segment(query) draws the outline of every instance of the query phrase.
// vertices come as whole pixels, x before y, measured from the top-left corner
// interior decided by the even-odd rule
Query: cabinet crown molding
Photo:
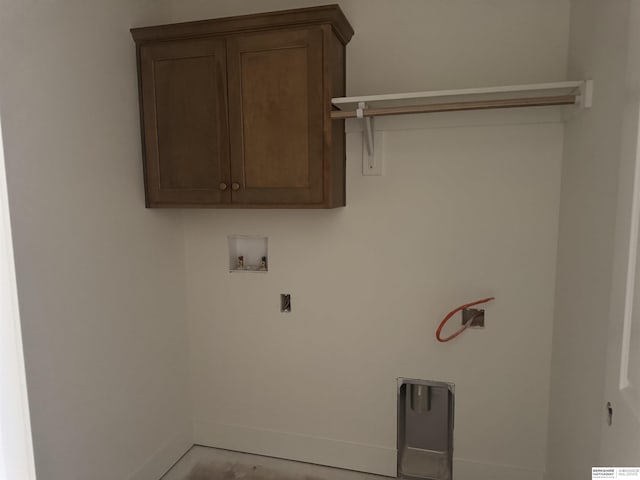
[[[338,4],[271,12],[219,18],[155,26],[134,28],[130,30],[137,45],[160,40],[171,40],[195,37],[211,36],[242,32],[258,31],[267,29],[271,30],[283,27],[318,25],[329,24],[341,42],[346,45],[354,35],[354,31]]]

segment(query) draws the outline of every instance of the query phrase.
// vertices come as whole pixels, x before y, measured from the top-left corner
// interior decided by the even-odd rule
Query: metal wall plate
[[[470,308],[462,310],[462,324],[465,325],[472,317],[470,328],[476,327],[477,328],[483,328],[485,325],[484,313],[484,309],[477,309]]]

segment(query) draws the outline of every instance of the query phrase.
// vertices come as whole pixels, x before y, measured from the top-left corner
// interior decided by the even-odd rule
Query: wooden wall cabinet
[[[344,122],[330,120],[331,98],[345,95],[345,46],[354,33],[337,4],[269,13],[131,29],[137,48],[146,207],[321,208],[331,208],[345,205],[345,143]]]

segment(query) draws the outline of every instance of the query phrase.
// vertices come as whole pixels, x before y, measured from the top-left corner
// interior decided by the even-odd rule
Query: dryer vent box
[[[449,383],[426,380],[399,378],[398,386],[398,478],[412,480],[453,480],[453,457],[454,397],[454,385]]]

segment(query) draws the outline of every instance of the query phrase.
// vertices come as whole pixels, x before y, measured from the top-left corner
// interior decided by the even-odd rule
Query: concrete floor
[[[390,480],[386,477],[292,461],[199,446],[194,446],[185,455],[161,480]]]

